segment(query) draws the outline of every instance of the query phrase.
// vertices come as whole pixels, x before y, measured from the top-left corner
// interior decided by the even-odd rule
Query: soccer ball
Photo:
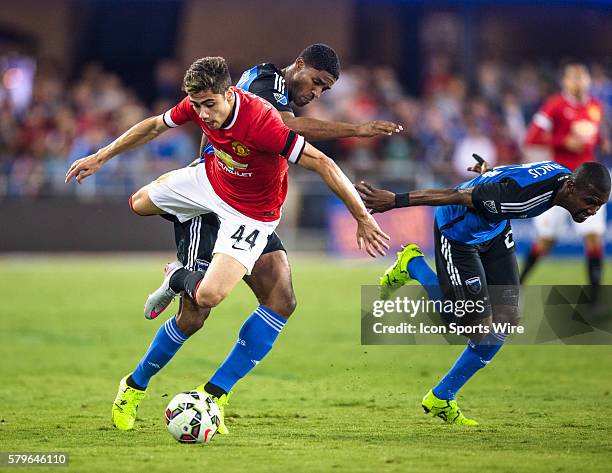
[[[169,403],[165,412],[165,421],[167,428],[170,433],[178,442],[182,443],[205,444],[211,441],[214,436],[217,432],[221,417],[221,413],[218,407],[212,398],[203,391],[188,391],[177,394]]]

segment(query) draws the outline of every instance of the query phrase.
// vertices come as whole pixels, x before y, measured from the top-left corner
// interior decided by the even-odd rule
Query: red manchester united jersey
[[[162,116],[168,127],[175,127],[190,121],[195,122],[208,137],[209,143],[213,146],[216,159],[205,159],[205,165],[208,178],[214,190],[221,199],[246,216],[261,221],[273,221],[280,218],[280,210],[287,194],[287,161],[294,163],[298,162],[305,145],[304,138],[289,129],[282,121],[278,112],[266,101],[250,93],[234,87],[235,101],[233,114],[228,125],[217,130],[210,130],[192,107],[188,96]]]
[[[579,102],[562,94],[558,94],[549,98],[534,117],[527,134],[526,143],[537,145],[550,145],[553,149],[553,160],[572,170],[584,162],[595,161],[594,151],[599,139],[599,133],[602,116],[602,106],[596,99],[590,98],[584,102]],[[565,144],[567,137],[572,134],[580,138],[584,143],[582,150],[578,152],[568,149]]]

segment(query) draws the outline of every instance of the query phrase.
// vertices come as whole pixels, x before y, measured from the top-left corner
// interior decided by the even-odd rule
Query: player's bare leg
[[[145,216],[160,215],[167,213],[166,212],[158,208],[151,200],[149,196],[147,186],[145,186],[130,196],[129,202],[130,204],[130,208],[137,214],[141,216]]]
[[[538,261],[549,253],[555,244],[555,240],[547,238],[539,237],[530,249],[528,256],[526,257],[520,277],[521,284],[523,284],[526,278]]]
[[[295,310],[297,303],[291,280],[291,271],[286,253],[281,250],[272,252],[261,255],[254,267],[250,276],[245,276],[244,279],[256,296],[260,304],[272,310],[287,320]]]
[[[260,256],[250,275],[244,278],[255,294],[260,304],[245,322],[239,332],[238,341],[225,360],[209,380],[196,388],[206,392],[212,396],[223,411],[228,402],[230,391],[237,382],[248,373],[267,355],[289,316],[293,313],[296,303],[291,281],[291,274],[285,251],[276,251]],[[220,433],[229,433],[223,419],[219,429]],[[205,281],[204,278],[198,289],[197,294]],[[209,267],[206,276],[211,272]]]
[[[203,324],[210,315],[211,309],[199,307],[192,299],[184,295],[180,298],[179,305],[179,309],[176,316],[176,323],[181,332],[188,336],[192,335],[202,328]]]
[[[223,253],[217,253],[213,255],[211,263],[206,272],[203,279],[198,283],[193,294],[193,298],[198,306],[206,308],[212,308],[220,304],[243,278],[247,271],[244,265],[233,257]]]
[[[261,305],[240,330],[238,347],[233,349],[228,357],[210,381],[194,388],[205,392],[214,398],[222,413],[219,429],[220,434],[227,434],[228,430],[225,421],[225,408],[229,401],[229,388],[226,383],[228,379],[241,378],[252,368],[253,359],[260,360],[269,350],[274,339],[260,329],[254,333],[259,340],[253,340],[251,332],[255,331],[257,323],[266,320],[265,324],[275,324],[276,335],[281,324],[279,320],[272,317],[282,317],[286,320],[295,309],[296,302],[291,281],[291,274],[285,251],[275,251],[261,256],[256,263],[250,276],[243,277],[253,291]],[[183,297],[177,318],[177,324],[182,333],[188,336],[199,330],[210,313],[210,308],[202,307],[187,297]],[[246,367],[239,362],[244,356],[244,350],[251,362]],[[204,282],[202,278],[202,283],[197,286],[196,295]],[[216,259],[224,263],[225,258]],[[205,274],[210,274],[210,266]],[[257,346],[262,341],[264,346]],[[228,267],[221,264],[222,269]],[[222,384],[225,388],[218,386]]]
[[[176,295],[183,291],[200,307],[210,309],[220,303],[234,288],[247,272],[244,265],[231,256],[223,253],[218,253],[213,256],[211,263],[206,272],[185,270],[180,262],[176,261],[166,266],[165,277],[160,287],[150,294],[145,303],[144,310],[145,318],[154,318],[165,309]]]

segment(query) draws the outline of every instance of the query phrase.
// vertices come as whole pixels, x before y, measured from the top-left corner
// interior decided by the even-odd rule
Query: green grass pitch
[[[269,356],[236,388],[228,412],[229,436],[217,437],[208,447],[178,445],[164,430],[163,411],[171,396],[206,380],[232,347],[240,325],[256,304],[246,286],[233,293],[149,386],[150,398],[141,404],[136,430],[122,433],[111,427],[110,410],[119,379],[135,366],[161,322],[145,320],[141,312],[145,295],[160,282],[163,257],[143,259],[111,258],[0,259],[0,285],[2,292],[0,343],[0,451],[60,451],[70,453],[70,471],[95,472],[176,472],[180,471],[249,472],[425,472],[429,471],[542,472],[612,471],[612,347],[560,346],[508,346],[463,389],[459,401],[466,414],[481,421],[481,428],[454,428],[422,414],[420,399],[457,358],[462,346],[361,346],[359,332],[359,286],[374,283],[385,262],[344,263],[330,260],[295,257],[292,262],[299,307]],[[549,262],[534,274],[533,283],[584,283],[584,269],[581,261]],[[39,467],[33,471],[63,471]]]

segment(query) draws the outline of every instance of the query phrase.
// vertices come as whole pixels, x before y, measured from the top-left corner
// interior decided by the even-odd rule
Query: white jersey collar
[[[231,121],[227,126],[222,128],[222,129],[226,130],[231,128],[235,123],[239,113],[240,103],[240,95],[234,90],[233,90],[235,101],[235,105],[233,113],[233,117]]]

